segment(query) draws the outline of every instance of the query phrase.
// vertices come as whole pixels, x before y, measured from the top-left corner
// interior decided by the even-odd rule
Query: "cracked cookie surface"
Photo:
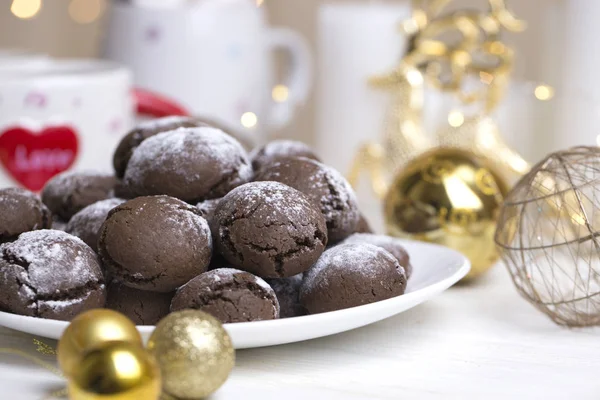
[[[356,231],[360,218],[356,197],[353,190],[345,178],[338,172],[332,168],[316,161],[300,157],[281,160],[264,168],[258,172],[255,178],[256,181],[276,181],[285,184],[298,190],[306,195],[319,206],[325,218],[327,225],[329,242],[332,244],[340,241]]]
[[[127,286],[138,289],[166,293],[171,292],[194,277],[206,271],[211,259],[212,240],[208,224],[199,214],[197,208],[172,197],[164,196],[151,196],[137,198],[124,203],[110,211],[101,229],[98,247],[99,254],[110,276]]]
[[[51,214],[49,210],[35,194],[26,190],[17,188],[0,189],[0,243],[15,240],[22,233],[29,231],[44,229],[49,229],[53,223]]]
[[[404,269],[392,255],[382,248],[369,244],[342,244],[331,248],[324,253],[319,260],[305,275],[300,291],[300,302],[307,310],[311,314],[340,310],[384,300],[404,294],[407,280]]]
[[[275,182],[254,182],[239,187],[230,192],[219,204],[215,213],[215,224],[218,228],[217,247],[220,254],[233,266],[264,278],[278,278],[292,276],[305,271],[317,260],[327,246],[327,232],[325,219],[316,206],[302,193],[288,186]]]
[[[172,300],[171,311],[173,312],[185,309],[197,309],[208,313],[212,315],[223,323],[245,322],[275,319],[279,317],[279,304],[274,291],[264,280],[247,272],[235,269],[223,268],[210,271],[198,276],[179,289]]]
[[[18,314],[50,319],[70,320],[81,312],[94,308],[104,307],[106,296],[103,274],[96,254],[81,240],[64,232],[53,230],[39,230],[21,234],[16,241],[0,245],[0,308]]]
[[[161,118],[140,123],[135,128],[122,138],[113,156],[113,165],[117,178],[123,178],[127,166],[134,151],[142,142],[151,137],[163,132],[172,131],[179,128],[185,127],[189,128],[191,127],[208,126],[203,122],[190,117],[180,116],[168,116],[170,117]]]
[[[249,181],[252,176],[252,169],[246,152],[239,142],[219,129],[207,127],[198,128],[180,128],[174,131],[164,132],[146,139],[134,151],[125,171],[124,183],[132,194],[137,196],[158,195],[164,194],[192,203],[222,197],[232,189]]]

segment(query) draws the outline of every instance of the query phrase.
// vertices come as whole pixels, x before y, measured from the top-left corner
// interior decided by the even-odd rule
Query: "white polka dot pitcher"
[[[105,57],[132,68],[136,85],[167,95],[180,102],[193,113],[218,120],[249,135],[259,142],[265,139],[264,132],[279,128],[289,123],[298,105],[302,104],[308,96],[311,81],[312,67],[310,51],[303,38],[295,32],[286,29],[269,27],[262,0],[130,0],[114,2],[110,12],[105,46]],[[275,74],[274,57],[277,50],[287,55],[288,73],[278,82]]]

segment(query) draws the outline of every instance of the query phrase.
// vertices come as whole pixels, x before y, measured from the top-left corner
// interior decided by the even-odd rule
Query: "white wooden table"
[[[408,312],[374,325],[336,336],[279,347],[238,351],[236,368],[227,383],[212,399],[220,400],[257,399],[297,400],[400,399],[600,399],[600,329],[570,330],[558,327],[518,296],[503,267],[499,266],[475,286],[459,286]],[[28,361],[0,354],[0,400],[43,399],[45,394],[65,386],[59,379]],[[0,347],[16,347],[33,351],[31,336],[0,328]]]

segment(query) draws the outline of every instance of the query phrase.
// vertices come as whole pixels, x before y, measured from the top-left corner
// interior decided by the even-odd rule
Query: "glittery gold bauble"
[[[385,199],[385,218],[388,231],[391,235],[440,244],[454,249],[466,255],[471,260],[472,268],[466,279],[473,278],[488,270],[499,258],[494,241],[495,226],[503,199],[508,189],[504,180],[495,172],[487,161],[468,151],[448,148],[438,148],[424,154],[411,161],[394,181]]]
[[[113,342],[105,343],[88,352],[81,358],[77,368],[69,379],[68,387],[70,400],[157,400],[161,393],[161,384],[160,371],[154,358],[139,344],[128,342]]]
[[[125,316],[117,312],[105,309],[94,309],[79,315],[72,321],[63,334],[58,344],[57,353],[58,363],[64,374],[68,377],[79,367],[79,363],[83,354],[109,341],[122,341],[135,343],[141,345],[142,341],[141,337],[134,324]]]
[[[179,398],[190,399],[204,398],[218,389],[226,380],[234,365],[235,359],[235,353],[229,336],[219,321],[210,315],[196,310],[185,310],[178,312],[172,313],[159,322],[150,338],[147,346],[149,351],[156,357],[161,370],[163,381],[163,390],[168,394]]]

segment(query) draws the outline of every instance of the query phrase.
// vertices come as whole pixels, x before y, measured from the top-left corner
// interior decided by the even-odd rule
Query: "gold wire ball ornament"
[[[147,348],[156,358],[161,370],[163,381],[163,389],[166,394],[180,399],[200,399],[208,396],[217,390],[227,379],[235,363],[235,352],[230,337],[217,319],[206,313],[196,310],[186,310],[172,313],[159,322],[149,340]]]
[[[153,357],[139,344],[127,342],[107,342],[85,354],[81,359],[73,375],[69,378],[68,389],[70,400],[158,400],[161,393],[161,381],[159,368]]]
[[[551,154],[535,166],[517,184],[507,196],[499,218],[495,239],[518,291],[536,307],[558,324],[572,327],[600,325],[600,149],[596,147],[579,147]]]
[[[65,376],[69,377],[79,368],[79,364],[83,355],[89,351],[110,341],[117,341],[128,342],[140,345],[142,344],[142,339],[134,323],[125,316],[115,311],[104,309],[94,309],[81,314],[74,318],[61,337],[58,343],[57,352],[57,357],[59,365]]]
[[[409,162],[403,171],[392,184],[384,202],[384,210],[388,233],[395,236],[439,244],[452,248],[466,255],[471,262],[472,268],[466,279],[472,279],[487,271],[499,258],[494,241],[494,232],[503,199],[508,190],[506,182],[497,174],[488,161],[466,150],[450,148],[439,148],[424,154]]]

